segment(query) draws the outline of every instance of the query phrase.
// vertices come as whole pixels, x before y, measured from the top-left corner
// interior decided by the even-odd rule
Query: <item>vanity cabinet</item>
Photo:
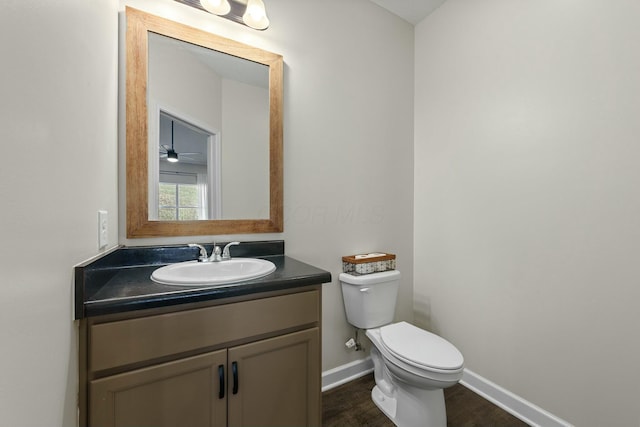
[[[86,413],[80,417],[90,427],[251,426],[313,426],[321,424],[320,393],[320,286],[311,286],[289,293],[283,291],[225,303],[207,303],[184,310],[151,310],[131,318],[122,315],[88,319],[85,325],[86,351],[84,358],[87,372],[84,376]]]
[[[226,426],[226,400],[218,398],[215,394],[219,366],[226,366],[226,351],[222,350],[149,367],[95,380],[90,383],[89,393],[91,397],[89,418],[91,426],[158,426]]]

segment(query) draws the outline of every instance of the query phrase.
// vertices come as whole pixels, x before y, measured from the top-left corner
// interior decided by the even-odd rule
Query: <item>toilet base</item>
[[[444,394],[442,389],[427,390],[423,389],[418,389],[407,384],[404,384],[400,387],[393,387],[393,391],[392,395],[386,395],[378,385],[373,388],[371,393],[372,399],[376,405],[393,423],[399,427],[446,427],[446,411],[444,399]]]
[[[384,395],[378,386],[374,386],[372,390],[371,396],[373,401],[376,405],[389,419],[393,420],[396,418],[397,400],[394,398],[388,397]]]

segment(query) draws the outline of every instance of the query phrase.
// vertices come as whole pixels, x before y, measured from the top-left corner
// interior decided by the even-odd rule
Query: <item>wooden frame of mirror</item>
[[[283,98],[283,56],[253,47],[128,7],[126,11],[127,28],[126,33],[126,202],[127,238],[229,234],[283,232],[283,129],[282,120]],[[156,33],[265,65],[269,67],[269,174],[270,202],[268,219],[239,219],[176,221],[163,221],[149,220],[148,195],[148,113],[147,96],[148,62],[148,32]]]

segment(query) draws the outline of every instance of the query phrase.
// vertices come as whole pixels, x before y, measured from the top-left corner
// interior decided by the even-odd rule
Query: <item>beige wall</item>
[[[181,113],[184,120],[204,127],[209,131],[220,131],[222,121],[222,109],[220,101],[222,92],[222,78],[206,65],[190,51],[157,40],[150,44],[149,53],[148,82],[149,112],[148,110],[150,132],[156,137],[158,117],[158,109],[164,109],[173,114]]]
[[[269,98],[268,88],[258,87],[230,79],[222,79],[222,136],[221,147],[222,219],[245,219],[268,218],[269,214]]]
[[[578,2],[489,0],[480,2],[450,0],[416,27],[415,260],[415,316],[458,346],[466,358],[468,368],[578,426],[639,426],[638,411],[640,372],[636,365],[640,357],[639,263],[640,245],[639,141],[640,129],[640,2],[628,0],[587,0]]]
[[[76,1],[4,0],[0,8],[0,129],[3,157],[0,173],[0,352],[0,426],[74,426],[76,421],[77,369],[77,347],[71,300],[73,265],[98,253],[98,209],[109,211],[109,241],[117,245],[117,134],[116,130],[117,62],[117,4],[115,0]]]

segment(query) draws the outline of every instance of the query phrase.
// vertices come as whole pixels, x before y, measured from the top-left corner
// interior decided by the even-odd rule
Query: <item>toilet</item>
[[[400,427],[446,427],[446,414],[443,389],[454,385],[462,378],[464,358],[457,348],[443,338],[405,322],[393,323],[395,307],[401,274],[396,270],[382,272],[363,275],[353,275],[344,272],[339,275],[348,323],[358,328],[366,330],[366,335],[372,341],[371,356],[373,361],[376,386],[372,389],[372,399],[387,417]]]

